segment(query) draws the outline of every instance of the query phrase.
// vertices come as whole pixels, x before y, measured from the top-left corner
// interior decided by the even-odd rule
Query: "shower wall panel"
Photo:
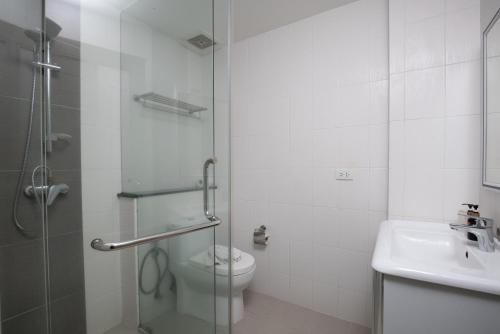
[[[34,43],[24,35],[24,30],[41,28],[41,1],[18,1],[14,7],[3,10],[0,25],[0,126],[1,148],[0,177],[2,186],[0,192],[0,281],[2,333],[82,333],[86,332],[83,263],[81,193],[80,146],[80,67],[79,6],[73,6],[73,20],[62,23],[49,9],[46,14],[62,27],[61,34],[52,41],[53,62],[61,66],[62,70],[52,75],[52,133],[64,133],[70,136],[68,140],[54,142],[53,151],[47,154],[47,165],[50,169],[50,180],[51,184],[66,183],[71,189],[67,195],[59,197],[48,209],[47,234],[43,237],[43,220],[40,208],[34,199],[20,195],[19,218],[23,225],[34,234],[33,238],[23,237],[12,222],[12,208],[15,196],[17,179],[21,169],[28,128],[33,72],[32,64]],[[32,136],[26,173],[22,182],[23,187],[31,184],[31,173],[41,160],[41,137],[40,104],[35,102]],[[70,37],[66,31],[73,31]]]

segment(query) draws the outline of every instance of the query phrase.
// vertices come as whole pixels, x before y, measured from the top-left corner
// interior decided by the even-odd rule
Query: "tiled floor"
[[[181,315],[175,312],[168,312],[148,322],[142,326],[144,330],[126,328],[124,325],[119,325],[103,334],[181,334],[227,334],[227,327],[218,326],[214,329],[214,325],[203,320],[187,315]]]
[[[146,333],[157,334],[164,334],[168,333],[177,334],[214,334],[214,326],[206,321],[187,315],[181,315],[174,311],[165,314],[147,323],[142,327],[146,329]]]
[[[138,330],[136,329],[129,329],[122,325],[119,325],[109,330],[102,334],[138,334]]]
[[[232,334],[371,334],[370,329],[353,323],[319,313],[254,292],[245,292],[245,318],[233,326]],[[155,334],[169,333],[174,334],[214,334],[214,327],[206,322],[186,315],[182,315],[172,312],[163,315],[147,323],[145,327]],[[109,334],[138,334],[137,329],[129,329],[119,326],[105,333]],[[227,334],[227,328],[217,327],[217,334]]]
[[[248,291],[245,295],[245,318],[236,324],[233,328],[232,334],[371,334],[370,329],[356,324],[322,314],[291,304],[263,295]]]

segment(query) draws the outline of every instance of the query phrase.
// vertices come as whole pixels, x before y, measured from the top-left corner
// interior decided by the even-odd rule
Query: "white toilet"
[[[188,236],[174,238],[169,243],[170,269],[176,280],[177,292],[177,312],[190,315],[213,323],[214,269],[213,247],[206,247],[213,235],[206,233],[193,233]],[[232,277],[232,319],[234,324],[244,317],[243,292],[253,278],[256,266],[254,256],[233,248]],[[229,264],[227,259],[216,257],[215,275],[216,321],[218,325],[228,325],[228,286]],[[215,245],[220,250],[219,255],[227,254],[227,247]]]

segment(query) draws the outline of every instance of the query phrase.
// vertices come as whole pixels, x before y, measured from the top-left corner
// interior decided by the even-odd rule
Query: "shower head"
[[[63,28],[49,18],[45,18],[45,38],[49,41],[53,39],[58,36],[58,35],[62,29]],[[25,30],[25,35],[36,43],[39,43],[40,39],[40,35],[41,31],[39,30]]]
[[[51,40],[58,36],[60,32],[62,29],[63,28],[49,18],[46,18],[45,21],[45,30],[46,38],[49,40]]]
[[[25,30],[24,32],[26,36],[36,43],[39,43],[40,37],[40,31],[32,30]]]
[[[190,39],[188,39],[188,42],[192,45],[201,50],[203,50],[216,44],[214,41],[207,36],[203,34],[200,34]]]

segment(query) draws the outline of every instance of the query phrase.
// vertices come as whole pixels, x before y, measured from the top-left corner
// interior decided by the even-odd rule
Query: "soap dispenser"
[[[464,217],[466,221],[464,223],[468,225],[474,225],[476,224],[476,220],[470,217],[480,217],[479,206],[478,204],[468,203],[462,203],[462,205],[467,207],[467,210],[460,210],[458,215]],[[473,241],[477,241],[477,237],[473,234],[469,232],[467,234],[467,239]]]

